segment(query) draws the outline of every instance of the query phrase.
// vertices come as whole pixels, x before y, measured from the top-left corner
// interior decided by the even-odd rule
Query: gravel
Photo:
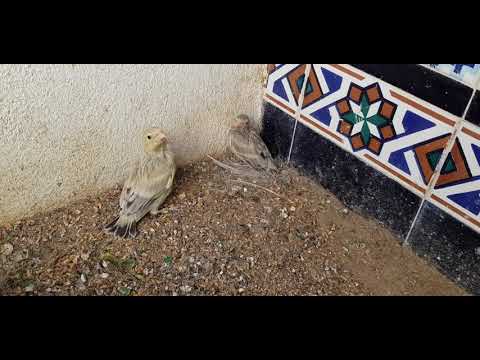
[[[56,210],[0,227],[0,295],[105,295],[128,296],[157,295],[177,296],[216,295],[462,295],[466,293],[401,244],[391,233],[373,220],[367,219],[348,209],[326,190],[291,169],[283,168],[276,180],[244,178],[240,186],[236,178],[205,160],[179,169],[175,190],[157,216],[148,215],[139,225],[139,235],[134,239],[119,239],[104,233],[102,229],[117,213],[120,186]],[[264,190],[258,186],[269,189],[280,196]]]

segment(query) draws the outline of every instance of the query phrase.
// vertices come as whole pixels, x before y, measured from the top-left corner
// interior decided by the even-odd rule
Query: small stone
[[[103,268],[107,268],[108,266],[108,262],[107,262],[104,260],[103,259],[101,264]]]
[[[245,194],[248,190],[247,189],[247,188],[244,187],[243,190]]]
[[[181,286],[180,289],[183,292],[187,293],[191,291],[193,289],[190,286],[186,285],[185,286]]]
[[[24,290],[26,291],[24,292],[33,292],[34,288],[34,285],[32,284],[28,284],[30,285],[26,286]]]
[[[1,254],[8,256],[12,254],[13,252],[13,245],[9,243],[4,243],[1,250]]]
[[[13,256],[13,261],[15,262],[19,262],[25,259],[24,255],[20,252],[17,251]]]
[[[78,210],[76,210],[73,212],[77,215],[80,215],[81,213],[81,211],[77,209]]]
[[[239,293],[243,293],[245,290],[246,289],[240,288],[238,290]]]
[[[107,273],[104,273],[100,274],[100,277],[103,279],[105,279],[109,277],[109,274]]]
[[[120,294],[120,295],[125,296],[129,296],[131,292],[131,289],[127,287],[122,287],[118,288],[118,290]]]
[[[289,210],[292,212],[295,212],[296,210],[297,209],[293,206],[291,206]]]
[[[348,214],[349,212],[350,211],[346,208],[341,211],[345,214]]]
[[[87,280],[85,274],[81,274],[80,279],[80,280],[82,283],[86,283]]]

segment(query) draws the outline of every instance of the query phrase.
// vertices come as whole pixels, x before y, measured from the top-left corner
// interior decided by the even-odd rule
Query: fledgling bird
[[[236,117],[233,121],[229,130],[229,140],[228,147],[237,157],[244,161],[257,170],[275,170],[277,168],[267,147],[261,138],[250,126],[250,120],[248,116],[243,114]]]
[[[124,185],[120,196],[119,203],[121,210],[119,216],[111,223],[105,227],[106,231],[120,237],[135,237],[137,233],[137,223],[149,212],[153,215],[158,214],[160,207],[172,191],[176,168],[174,154],[169,150],[167,137],[159,128],[150,128],[145,131],[143,136],[144,148],[144,155],[132,170]]]

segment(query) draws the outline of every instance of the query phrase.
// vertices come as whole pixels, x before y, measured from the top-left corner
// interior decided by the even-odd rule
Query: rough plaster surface
[[[228,120],[240,112],[248,114],[259,124],[261,119],[263,65],[210,64],[112,65],[87,65],[65,64],[61,65],[0,65],[0,217],[0,223],[48,209],[102,190],[122,181],[127,173],[128,165],[137,158],[141,149],[141,133],[147,126],[160,126],[168,134],[180,164],[192,161],[206,154],[224,150]]]

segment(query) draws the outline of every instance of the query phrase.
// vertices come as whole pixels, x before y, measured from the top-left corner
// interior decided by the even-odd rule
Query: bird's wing
[[[255,167],[259,166],[263,168],[267,168],[273,163],[271,155],[268,149],[261,138],[253,131],[246,132],[230,131],[230,146],[233,152],[240,158]]]
[[[120,208],[123,209],[127,201],[127,200],[131,194],[131,189],[135,184],[135,177],[137,173],[138,169],[140,165],[140,162],[136,163],[135,164],[135,165],[130,168],[128,177],[123,186],[122,191],[120,195],[119,202]]]
[[[148,210],[151,204],[157,199],[162,196],[172,188],[175,172],[175,168],[167,168],[164,166],[160,166],[145,175],[136,177],[134,175],[130,180],[125,183],[124,190],[125,193],[123,197],[121,206],[123,215],[129,216],[143,213]]]
[[[249,135],[249,141],[250,145],[254,150],[254,152],[260,156],[262,158],[266,160],[272,160],[272,156],[271,156],[270,152],[264,142],[261,138],[256,132],[250,130]]]

